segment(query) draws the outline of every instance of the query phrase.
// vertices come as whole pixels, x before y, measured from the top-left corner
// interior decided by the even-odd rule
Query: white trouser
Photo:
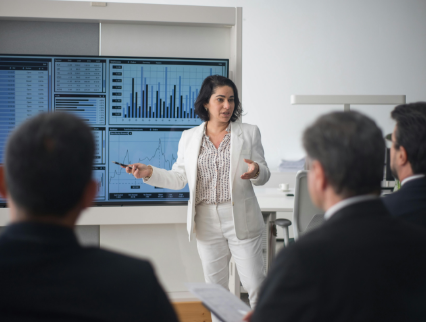
[[[264,272],[264,265],[262,249],[261,236],[249,239],[239,240],[236,236],[232,213],[232,207],[231,202],[214,205],[200,204],[196,206],[196,214],[195,218],[197,246],[203,268],[206,283],[219,284],[229,290],[228,284],[229,280],[229,263],[231,256],[234,258],[242,284],[249,294],[250,307],[254,308],[258,297],[258,290],[265,277]]]

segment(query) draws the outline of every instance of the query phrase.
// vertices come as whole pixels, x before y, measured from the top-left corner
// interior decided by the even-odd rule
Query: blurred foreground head
[[[14,131],[8,141],[5,154],[4,174],[7,192],[7,197],[16,207],[26,214],[36,218],[46,216],[62,217],[78,206],[87,187],[91,181],[94,152],[94,141],[90,128],[80,119],[70,114],[62,113],[43,113],[25,122]]]
[[[348,112],[334,112],[321,116],[309,127],[305,131],[303,135],[303,144],[312,168],[309,174],[309,189],[313,202],[318,206],[323,208],[323,200],[327,191],[331,192],[340,198],[345,199],[354,196],[368,194],[379,194],[383,177],[383,173],[385,150],[385,144],[382,132],[373,120],[358,112],[352,111]]]

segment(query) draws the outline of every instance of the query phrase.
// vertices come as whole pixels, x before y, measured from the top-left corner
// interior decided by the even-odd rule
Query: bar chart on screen
[[[164,127],[150,128],[135,128],[128,127],[124,128],[109,128],[109,160],[119,162],[125,164],[139,163],[148,164],[162,169],[170,170],[176,161],[177,157],[178,144],[183,131],[188,128],[168,128]],[[167,198],[169,200],[187,200],[189,197],[189,190],[187,186],[181,190],[174,190],[155,187],[146,184],[140,179],[135,179],[132,175],[128,175],[124,169],[117,165],[109,167],[108,183],[109,199],[145,199],[158,200]]]
[[[105,199],[106,193],[105,195],[106,190],[105,185],[106,187],[105,181],[106,183],[105,176],[105,166],[100,166],[102,167],[93,167],[92,174],[97,184],[97,194],[95,198],[96,201],[100,201],[105,200]]]
[[[98,95],[66,94],[55,94],[54,97],[55,110],[69,113],[74,114],[78,116],[84,120],[89,124],[100,124],[105,125],[105,121],[106,95]]]
[[[94,164],[105,164],[106,160],[105,156],[106,152],[106,128],[104,127],[91,127],[95,145]]]
[[[124,60],[118,61],[110,60],[110,103],[111,107],[110,124],[143,125],[198,125],[203,121],[195,114],[194,105],[203,81],[208,75],[227,75],[226,67],[223,62],[197,61],[170,61],[166,63],[162,61]]]

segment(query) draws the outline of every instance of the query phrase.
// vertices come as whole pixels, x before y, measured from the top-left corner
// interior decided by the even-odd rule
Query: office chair
[[[289,231],[288,227],[293,223],[290,220],[281,218],[280,219],[276,219],[275,222],[276,225],[281,227],[283,230],[284,241],[284,245],[286,248],[289,244]]]
[[[318,227],[323,223],[324,219],[324,215],[323,210],[319,209],[312,202],[308,190],[307,178],[308,172],[307,170],[297,172],[296,177],[295,194],[294,201],[293,224],[294,237],[296,241],[302,234],[307,232]]]

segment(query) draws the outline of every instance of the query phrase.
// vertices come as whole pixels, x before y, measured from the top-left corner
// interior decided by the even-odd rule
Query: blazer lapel
[[[241,152],[243,144],[242,130],[240,124],[235,122],[231,122],[231,158],[230,163],[231,161],[230,178],[230,183],[231,192],[232,194],[233,184],[238,164],[239,159]]]
[[[191,191],[195,191],[196,180],[197,176],[197,162],[202,140],[205,126],[205,121],[199,126],[198,126],[193,135],[189,139],[188,145],[187,145],[185,158],[187,165],[187,174],[188,184]]]

